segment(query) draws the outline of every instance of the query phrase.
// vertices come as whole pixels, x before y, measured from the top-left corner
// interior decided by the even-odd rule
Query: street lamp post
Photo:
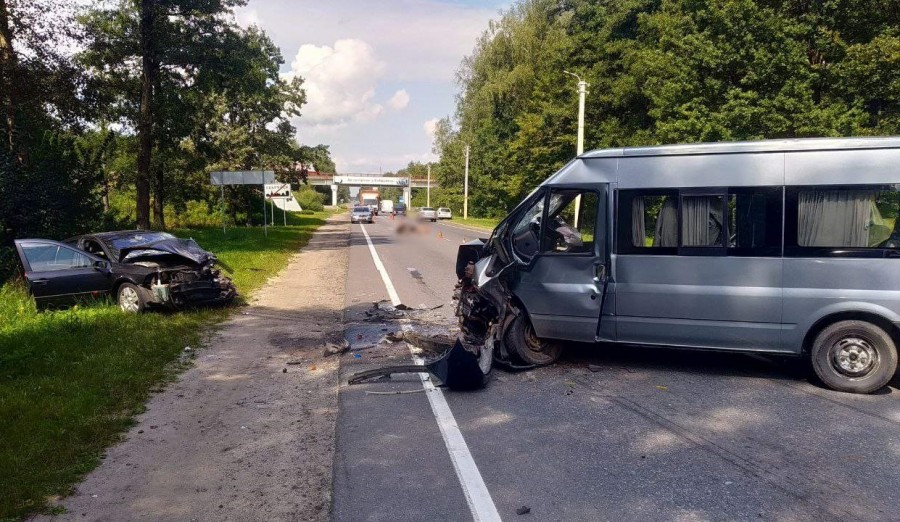
[[[575,77],[578,81],[579,106],[578,111],[577,144],[577,155],[580,156],[584,151],[584,133],[585,103],[588,84],[579,75],[563,70],[565,74]],[[581,202],[581,196],[576,196],[575,204],[574,225],[577,230],[578,227]]]
[[[430,183],[431,167],[430,162],[427,166],[427,172],[426,195],[426,206],[430,208]]]
[[[468,220],[468,207],[469,165],[469,160],[470,148],[467,143],[465,150],[465,165],[464,188],[464,203],[463,216],[464,220]]]

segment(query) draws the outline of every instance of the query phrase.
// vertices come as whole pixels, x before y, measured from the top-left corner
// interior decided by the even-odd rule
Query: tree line
[[[441,186],[438,197],[459,213],[462,205],[464,147],[471,145],[470,212],[477,216],[501,216],[550,174],[576,155],[577,97],[575,80],[562,72],[566,70],[581,75],[589,84],[586,112],[586,149],[622,146],[823,136],[900,135],[900,0],[519,0],[488,27],[458,70],[459,91],[455,115],[440,121],[435,133],[435,152],[440,158],[432,171]]]
[[[0,0],[0,159],[0,248],[9,248],[12,239],[28,236],[61,237],[95,228],[118,226],[165,229],[167,220],[197,202],[211,213],[226,213],[218,204],[218,192],[208,186],[209,170],[253,169],[276,169],[280,179],[301,183],[310,164],[323,171],[335,171],[327,145],[298,145],[293,124],[306,100],[302,77],[285,78],[278,72],[285,59],[269,37],[255,25],[245,29],[235,22],[234,10],[246,0],[99,0],[86,7],[70,0]],[[253,211],[251,189],[229,187],[227,212],[233,221],[249,220]],[[114,207],[129,208],[125,216]]]

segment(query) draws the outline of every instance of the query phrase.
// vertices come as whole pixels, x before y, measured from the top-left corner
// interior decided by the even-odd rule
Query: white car
[[[438,219],[452,219],[452,214],[451,209],[445,207],[441,207],[437,209],[437,214],[436,214]]]
[[[419,209],[418,214],[418,219],[423,220],[429,220],[434,223],[437,219],[437,214],[434,208],[430,207],[424,207]]]

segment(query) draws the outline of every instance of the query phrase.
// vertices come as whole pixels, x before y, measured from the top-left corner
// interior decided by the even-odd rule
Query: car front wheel
[[[146,300],[142,289],[131,283],[123,283],[119,288],[117,292],[117,303],[121,310],[127,313],[141,313],[145,311],[146,307]]]
[[[872,323],[856,320],[847,320],[835,323],[825,328],[816,336],[810,355],[814,371],[824,384],[835,390],[854,393],[871,393],[887,385],[893,377],[897,369],[898,361],[897,348],[889,333]]]
[[[504,343],[509,351],[515,355],[526,364],[541,366],[552,364],[558,360],[562,353],[562,344],[538,338],[526,314],[520,314],[510,325],[504,336]]]

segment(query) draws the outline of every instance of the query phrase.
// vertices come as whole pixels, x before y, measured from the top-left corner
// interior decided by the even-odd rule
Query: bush
[[[303,210],[320,211],[324,210],[324,195],[316,191],[311,187],[304,187],[295,194],[295,198]]]

